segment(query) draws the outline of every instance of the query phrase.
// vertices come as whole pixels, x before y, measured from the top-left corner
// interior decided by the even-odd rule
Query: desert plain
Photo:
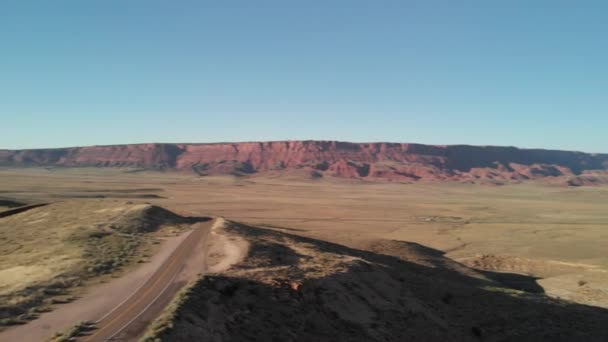
[[[207,281],[224,282],[229,279],[255,279],[260,284],[284,285],[297,292],[306,281],[343,273],[361,260],[387,267],[395,261],[382,256],[398,258],[433,269],[445,267],[479,278],[491,275],[501,286],[487,286],[485,290],[532,303],[539,302],[538,296],[558,302],[561,308],[570,304],[591,309],[597,317],[592,326],[600,338],[606,332],[608,295],[608,186],[576,187],[528,182],[500,186],[436,181],[404,182],[376,182],[326,177],[309,179],[287,174],[264,174],[251,176],[225,175],[201,176],[189,173],[133,170],[128,168],[6,168],[0,170],[1,209],[9,209],[11,201],[19,204],[52,203],[36,210],[0,219],[1,300],[10,301],[10,286],[51,280],[55,268],[68,269],[83,260],[80,255],[78,239],[69,246],[56,244],[67,221],[76,226],[116,224],[113,210],[124,219],[124,212],[160,207],[186,218],[221,218],[233,223],[229,231],[250,241],[250,257],[224,275],[212,274]],[[98,247],[131,261],[116,274],[99,275],[97,282],[111,282],[141,266],[132,260],[143,260],[143,266],[166,244],[154,241],[178,237],[184,231],[183,222],[173,220],[171,229],[128,236],[114,236]],[[362,309],[351,317],[339,309],[337,315],[350,324],[368,324],[369,340],[397,340],[386,320],[375,320],[381,310],[366,315]],[[192,318],[174,326],[184,330],[166,333],[164,341],[186,341],[193,336],[215,336],[221,333],[198,330],[203,324]],[[464,327],[465,334],[443,335],[412,333],[411,338],[438,340],[450,335],[459,341],[464,335],[473,340],[502,340],[492,337],[492,328]],[[314,340],[313,335],[296,334],[292,332],[281,332],[289,340]],[[244,329],[243,335],[232,336],[232,340],[254,340],[257,332]],[[219,284],[220,297],[241,298],[233,294],[239,287],[231,283],[227,294]],[[440,305],[447,305],[458,290],[437,295]],[[28,255],[28,267],[14,267],[22,261],[13,258]],[[528,336],[524,330],[511,335],[497,334],[500,338]],[[433,316],[427,309],[425,313],[433,323],[449,318]],[[400,275],[390,279],[373,278],[388,286]],[[201,298],[194,296],[192,307],[202,308]],[[236,320],[222,325],[253,326]],[[408,269],[404,271],[391,266],[391,272],[428,272]],[[265,277],[252,274],[257,268],[266,270]],[[94,238],[84,229],[79,238]],[[28,232],[32,227],[51,234]],[[29,254],[20,254],[19,248],[32,249]],[[24,223],[18,219],[36,213]],[[343,336],[357,336],[355,329]],[[89,286],[85,283],[74,284],[75,288]],[[333,328],[348,331],[348,326]],[[432,275],[440,284],[441,276]],[[271,257],[269,250],[280,254]],[[206,293],[208,286],[197,293]],[[199,283],[194,288],[207,286]],[[517,307],[517,303],[504,306]]]

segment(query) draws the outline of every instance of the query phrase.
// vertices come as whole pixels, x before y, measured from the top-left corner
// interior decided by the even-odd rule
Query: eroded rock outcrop
[[[307,169],[317,175],[359,179],[401,181],[436,180],[515,182],[540,179],[549,179],[571,185],[592,185],[604,183],[605,177],[589,178],[583,174],[608,171],[608,154],[590,154],[579,152],[533,149],[520,149],[512,147],[474,146],[461,145],[445,146],[393,143],[353,143],[333,141],[281,141],[273,142],[216,143],[212,144],[145,144],[25,150],[0,150],[0,166],[49,166],[138,167],[150,169],[194,172],[200,175],[223,174],[247,175],[269,171],[286,171],[298,169]]]

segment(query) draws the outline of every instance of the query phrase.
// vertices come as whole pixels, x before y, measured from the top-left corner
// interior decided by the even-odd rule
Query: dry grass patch
[[[77,337],[81,336],[87,332],[95,329],[95,323],[88,321],[82,321],[77,324],[64,332],[58,332],[51,338],[50,342],[63,342],[74,341]]]
[[[187,229],[188,220],[161,208],[146,204],[135,204],[130,202],[101,200],[81,200],[56,203],[12,216],[0,219],[0,326],[21,323],[36,318],[41,311],[49,310],[49,305],[72,301],[74,297],[71,290],[88,280],[105,275],[114,273],[135,262],[144,260],[145,256],[151,254],[158,237],[171,232]]]

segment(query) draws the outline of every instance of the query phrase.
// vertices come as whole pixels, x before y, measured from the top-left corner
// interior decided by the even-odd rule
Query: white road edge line
[[[169,286],[173,284],[173,282],[178,275],[180,274],[183,269],[183,264],[179,271],[175,273],[171,279],[165,286],[157,296],[145,307],[134,317],[119,329],[113,334],[103,341],[109,341],[113,339],[116,335],[118,335],[132,323],[136,320],[151,306],[162,296]]]
[[[153,278],[157,270],[154,270],[150,276],[125,299],[109,311],[106,314],[93,323],[97,324],[117,310],[121,306],[129,300],[140,290],[147,285],[149,281]],[[168,257],[163,262],[159,268],[163,266],[164,263],[172,257],[174,252],[178,249],[183,241],[182,241]],[[184,239],[185,241],[193,231],[193,229],[185,234],[187,234]]]
[[[179,271],[175,273],[171,279],[167,284],[155,298],[143,309],[133,318],[127,323],[118,330],[112,335],[108,337],[105,341],[109,341],[113,339],[117,335],[118,335],[132,323],[136,320],[151,306],[161,297],[170,285],[172,285],[176,277],[180,274],[183,269],[185,265],[182,266]],[[212,232],[212,230],[216,227],[216,223],[219,221],[223,225],[224,221],[216,219],[216,220],[210,228],[208,234]]]

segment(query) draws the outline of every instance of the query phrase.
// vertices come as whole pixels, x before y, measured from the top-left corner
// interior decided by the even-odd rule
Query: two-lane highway
[[[188,257],[192,255],[198,245],[206,242],[212,222],[198,223],[196,227],[185,239],[170,256],[148,280],[128,298],[113,310],[107,314],[96,323],[97,329],[92,331],[90,335],[84,336],[78,340],[90,342],[96,342],[107,341],[119,334],[156,302],[173,282],[185,265]]]

